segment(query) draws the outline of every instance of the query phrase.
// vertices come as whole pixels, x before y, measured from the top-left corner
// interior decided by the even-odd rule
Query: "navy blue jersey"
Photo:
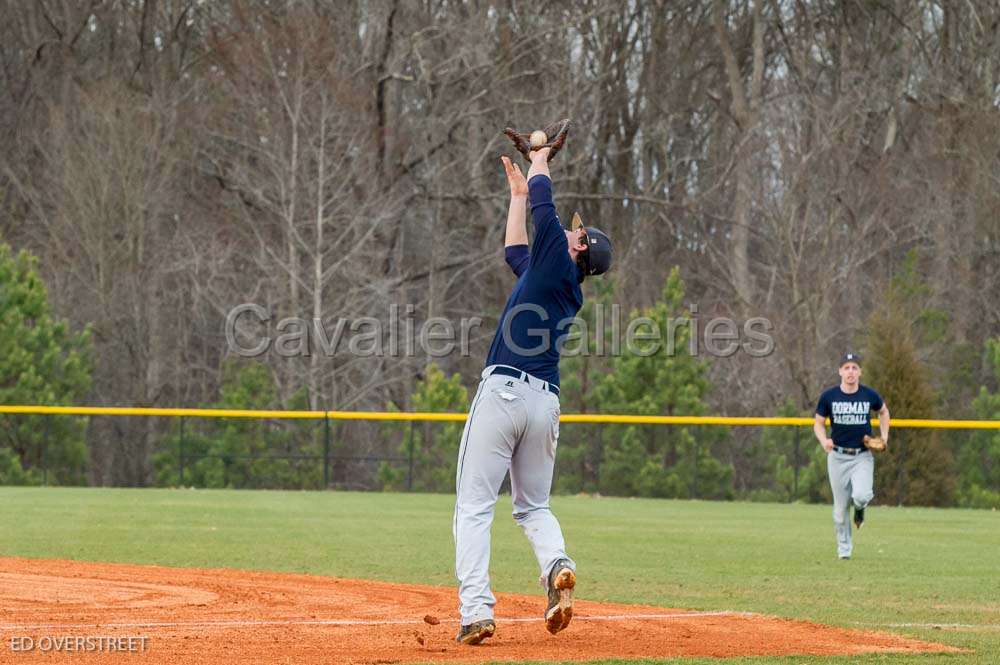
[[[871,420],[871,412],[881,410],[883,403],[881,396],[870,387],[860,384],[855,393],[844,393],[839,385],[830,388],[823,392],[819,399],[816,409],[816,414],[831,420],[831,438],[837,446],[845,448],[863,448],[863,436],[872,434]]]
[[[553,203],[551,179],[543,175],[534,175],[529,183],[529,197],[534,228],[534,236],[530,252],[527,245],[508,246],[505,251],[507,263],[519,278],[506,303],[486,361],[487,366],[496,364],[509,365],[555,385],[559,385],[559,362],[561,342],[567,333],[570,322],[583,304],[579,270],[569,254],[567,240]]]

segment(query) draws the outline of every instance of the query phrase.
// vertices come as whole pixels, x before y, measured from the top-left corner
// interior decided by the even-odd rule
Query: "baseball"
[[[531,147],[535,148],[539,147],[543,145],[547,142],[547,135],[542,130],[537,130],[532,132],[529,139]]]

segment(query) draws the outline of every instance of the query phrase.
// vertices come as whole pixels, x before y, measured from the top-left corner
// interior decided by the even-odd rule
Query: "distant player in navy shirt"
[[[539,565],[540,581],[549,593],[544,618],[547,630],[554,634],[566,627],[572,617],[572,591],[576,583],[575,564],[567,555],[560,525],[548,506],[559,430],[559,363],[561,343],[584,300],[580,285],[588,275],[600,275],[610,267],[612,250],[609,238],[599,230],[576,223],[569,231],[562,227],[553,202],[547,147],[532,152],[527,179],[507,157],[502,158],[511,194],[505,237],[506,262],[518,279],[505,305],[460,444],[456,484],[457,494],[453,527],[456,549],[456,575],[459,581],[461,627],[456,640],[463,644],[477,644],[495,634],[494,605],[489,576],[490,531],[499,489],[509,469],[514,518],[529,540]],[[529,250],[526,222],[526,204],[529,200],[535,234]]]
[[[881,438],[888,443],[890,420],[889,410],[880,395],[873,389],[860,383],[861,369],[859,356],[853,352],[843,356],[839,370],[841,383],[824,391],[818,401],[815,414],[814,433],[828,456],[828,473],[834,500],[833,515],[839,559],[851,559],[853,545],[850,523],[850,506],[854,504],[854,524],[859,530],[865,521],[865,509],[873,498],[874,457],[863,443],[864,436],[872,434],[870,419],[873,411],[878,414]],[[828,418],[831,422],[831,437],[827,436],[825,423]]]

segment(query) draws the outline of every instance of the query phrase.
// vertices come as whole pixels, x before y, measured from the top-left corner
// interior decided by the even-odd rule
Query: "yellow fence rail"
[[[463,413],[340,411],[233,410],[229,409],[115,407],[13,405],[0,405],[0,413],[38,415],[178,417],[339,420],[411,421],[431,421],[464,422],[468,415]],[[562,414],[560,421],[566,423],[678,425],[773,426],[812,426],[813,418],[796,417],[669,416],[595,414]],[[957,420],[892,418],[893,428],[984,429],[1000,429],[1000,420]],[[872,424],[877,425],[879,420],[873,419]]]

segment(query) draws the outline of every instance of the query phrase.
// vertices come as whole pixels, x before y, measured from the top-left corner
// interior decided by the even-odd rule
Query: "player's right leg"
[[[828,473],[833,497],[833,517],[838,557],[842,559],[849,559],[852,554],[852,540],[850,518],[851,492],[850,481],[850,475],[839,453],[831,452],[827,458]]]
[[[529,540],[539,565],[541,582],[548,593],[548,602],[545,613],[546,628],[554,634],[567,627],[572,617],[572,594],[576,580],[574,562],[566,555],[564,539],[559,522],[550,509],[549,502],[558,438],[559,403],[556,395],[525,386],[522,390],[535,392],[530,402],[528,425],[524,436],[513,457],[511,469],[511,484],[514,518]]]
[[[462,628],[457,638],[459,642],[475,644],[492,635],[496,627],[492,626],[495,598],[491,591],[489,578],[490,532],[499,489],[509,467],[512,454],[521,433],[518,423],[524,423],[523,403],[507,398],[513,393],[501,389],[504,385],[501,377],[488,377],[482,381],[470,411],[460,448],[456,480],[456,500],[453,528],[456,550],[456,575],[459,581]],[[483,629],[471,631],[465,628],[476,625]]]

